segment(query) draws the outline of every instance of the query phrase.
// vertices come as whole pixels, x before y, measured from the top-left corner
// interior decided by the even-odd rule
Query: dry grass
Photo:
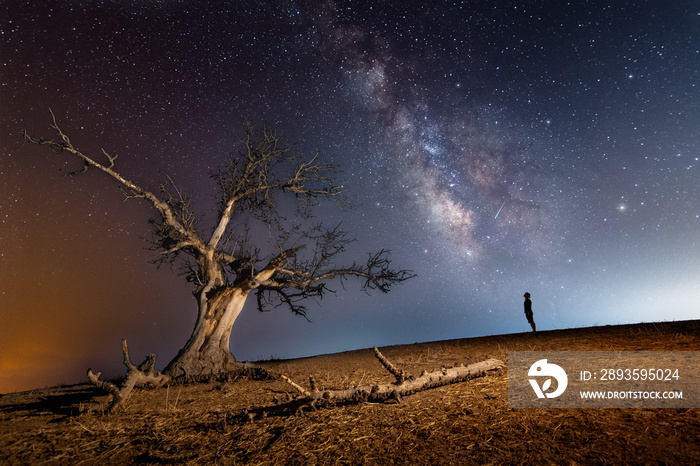
[[[507,369],[479,379],[423,392],[404,399],[401,404],[363,404],[319,410],[297,417],[272,417],[248,423],[238,423],[236,414],[246,407],[273,404],[275,399],[284,399],[293,389],[282,381],[239,380],[227,383],[184,385],[135,393],[122,411],[110,416],[102,415],[106,400],[87,385],[49,389],[0,397],[0,464],[478,464],[700,464],[700,420],[697,409],[509,409],[507,402]],[[542,333],[538,339],[528,334],[489,337],[381,348],[384,355],[396,365],[412,373],[494,357],[507,361],[508,350],[700,350],[700,321],[563,330]],[[323,389],[391,382],[392,378],[367,350],[297,360],[261,362],[264,367],[280,371],[304,385],[312,375]]]

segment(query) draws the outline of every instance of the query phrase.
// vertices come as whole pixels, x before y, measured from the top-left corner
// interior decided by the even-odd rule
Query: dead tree
[[[163,182],[159,196],[123,177],[115,168],[116,157],[102,150],[103,163],[82,153],[59,127],[52,112],[52,128],[56,135],[55,140],[33,136],[25,130],[20,133],[26,142],[51,148],[54,152],[68,154],[83,163],[81,167],[65,174],[74,177],[94,167],[117,181],[127,198],[143,199],[155,208],[159,217],[150,221],[155,233],[154,248],[160,252],[157,263],[179,262],[186,278],[192,285],[198,308],[196,323],[190,338],[163,372],[173,377],[199,378],[235,370],[240,367],[230,350],[230,337],[233,326],[249,296],[254,293],[260,311],[283,305],[299,316],[306,317],[307,309],[303,303],[309,298],[322,298],[328,290],[327,282],[355,277],[361,280],[363,289],[388,292],[392,286],[414,276],[410,270],[393,270],[386,251],[370,254],[365,262],[338,268],[336,261],[352,240],[339,228],[327,228],[320,224],[309,224],[312,210],[322,198],[346,207],[345,190],[334,178],[336,167],[320,161],[319,153],[307,160],[297,153],[274,132],[266,128],[259,131],[246,121],[243,134],[237,137],[239,151],[230,157],[224,167],[211,175],[218,189],[218,213],[212,225],[202,231],[192,207],[192,196],[177,188],[170,178]],[[278,211],[279,201],[285,196],[296,201],[296,210],[287,219]],[[261,241],[252,244],[247,233],[252,228],[267,232]]]
[[[322,407],[351,404],[365,402],[385,402],[389,400],[401,401],[402,397],[408,396],[418,392],[475,378],[484,376],[487,372],[499,369],[504,365],[502,361],[493,358],[466,366],[462,365],[458,367],[445,368],[429,373],[424,372],[418,377],[409,376],[402,371],[397,369],[374,347],[375,356],[382,364],[395,378],[395,382],[383,385],[362,386],[349,389],[331,390],[318,390],[314,378],[310,379],[310,391],[304,388],[282,374],[281,378],[293,387],[297,395],[287,402],[267,407],[256,407],[247,409],[238,415],[239,419],[244,421],[257,419],[271,415],[287,415],[301,413],[304,408],[315,409]]]
[[[155,368],[156,355],[152,353],[148,355],[142,364],[137,367],[133,365],[130,360],[126,339],[122,341],[122,348],[124,356],[124,364],[127,368],[127,375],[120,387],[110,382],[100,381],[101,372],[93,373],[91,369],[88,369],[87,374],[90,381],[99,388],[109,392],[112,397],[108,408],[108,412],[113,412],[122,406],[126,399],[130,396],[133,389],[137,387],[144,386],[160,387],[168,383],[172,378],[159,372]]]

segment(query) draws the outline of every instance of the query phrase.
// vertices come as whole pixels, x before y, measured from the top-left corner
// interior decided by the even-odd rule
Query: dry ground
[[[104,415],[105,397],[86,384],[0,396],[0,464],[448,464],[700,464],[700,413],[698,409],[509,409],[507,399],[507,368],[482,378],[422,392],[403,399],[402,404],[364,404],[322,409],[299,416],[273,417],[242,424],[235,415],[247,407],[272,404],[294,390],[282,381],[240,379],[224,383],[181,385],[135,393],[124,409],[113,415]],[[460,363],[466,364],[494,357],[507,361],[508,350],[657,350],[700,351],[700,321],[598,327],[542,332],[538,338],[526,333],[380,348],[385,356],[396,365],[414,374]],[[307,387],[310,374],[324,389],[393,382],[369,349],[297,360],[260,362],[264,367],[281,372]]]

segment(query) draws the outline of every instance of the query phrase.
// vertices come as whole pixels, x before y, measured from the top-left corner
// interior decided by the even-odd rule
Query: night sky
[[[119,156],[115,167],[126,177],[153,191],[167,175],[196,196],[197,208],[210,223],[215,215],[214,185],[208,175],[235,149],[233,135],[243,119],[278,129],[306,155],[321,149],[323,161],[341,166],[340,178],[358,209],[343,211],[326,204],[316,212],[330,226],[340,223],[358,239],[339,265],[362,261],[371,250],[391,249],[394,267],[411,269],[419,276],[385,294],[366,295],[353,281],[308,310],[311,323],[281,308],[260,314],[250,302],[234,327],[231,349],[239,360],[300,357],[367,347],[529,331],[523,312],[523,292],[530,291],[538,329],[700,318],[700,4],[696,1],[369,1],[33,1],[3,0],[0,15],[0,393],[84,380],[88,366],[112,376],[123,374],[120,340],[127,338],[134,361],[154,351],[162,368],[186,342],[194,325],[196,306],[189,284],[172,269],[150,265],[155,253],[146,249],[153,209],[146,202],[125,201],[115,182],[95,170],[65,178],[61,170],[80,169],[80,163],[9,135],[25,127],[35,134],[51,137],[49,108],[77,148],[102,161],[100,148]]]

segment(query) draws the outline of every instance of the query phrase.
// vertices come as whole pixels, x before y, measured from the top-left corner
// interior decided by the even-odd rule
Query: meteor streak
[[[507,200],[507,197],[502,204],[494,218],[494,219],[498,219],[497,218],[504,206]]]

